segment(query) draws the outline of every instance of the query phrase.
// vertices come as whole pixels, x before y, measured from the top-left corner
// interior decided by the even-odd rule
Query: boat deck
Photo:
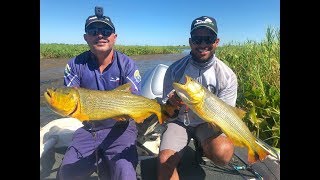
[[[245,169],[241,169],[242,167],[246,167],[246,150],[242,148],[236,148],[234,157],[228,166],[221,167],[214,164],[211,161],[199,156],[195,150],[194,143],[191,141],[188,146],[178,168],[180,179],[185,180],[203,180],[216,179],[223,180],[230,179],[234,180],[253,179],[280,179],[280,162],[275,161],[268,158],[264,161],[255,163],[252,167],[253,171],[249,168]],[[56,179],[56,174],[63,157],[64,149],[55,149],[46,153],[44,157],[41,158],[40,167],[40,180],[51,180]],[[156,157],[139,156],[140,158],[136,171],[137,171],[137,180],[151,180],[156,179],[157,170],[156,169]],[[139,154],[147,154],[142,147],[138,149]],[[94,173],[90,179],[94,180],[98,180],[97,174]],[[240,168],[237,171],[233,166]]]

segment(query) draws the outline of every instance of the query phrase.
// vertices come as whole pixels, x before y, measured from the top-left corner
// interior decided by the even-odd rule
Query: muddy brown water
[[[40,127],[42,127],[52,120],[56,119],[61,117],[49,109],[46,104],[44,98],[43,94],[46,89],[52,87],[59,87],[63,86],[63,74],[64,68],[66,64],[69,59],[44,59],[40,60]],[[181,58],[187,54],[189,50],[185,50],[182,54],[165,54],[149,55],[131,56],[132,59],[135,60],[139,69],[141,76],[146,72],[154,67],[159,64],[163,64],[168,65],[172,64],[175,61]]]

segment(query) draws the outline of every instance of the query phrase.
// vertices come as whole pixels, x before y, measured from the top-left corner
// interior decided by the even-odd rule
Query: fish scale
[[[91,115],[99,114],[101,115],[100,111],[108,109],[110,114],[118,115],[120,113],[130,115],[130,111],[140,111],[141,107],[145,108],[150,107],[154,108],[152,110],[148,109],[147,112],[150,112],[150,116],[152,112],[156,113],[155,112],[160,109],[160,105],[154,102],[152,102],[152,106],[150,105],[151,103],[147,103],[147,101],[141,101],[142,96],[136,96],[128,92],[124,92],[120,91],[119,93],[114,93],[113,91],[109,91],[107,94],[105,91],[101,91],[91,92],[90,90],[90,96],[89,96],[92,100],[88,101],[86,96],[82,96],[84,97],[82,98],[87,100],[83,102],[91,102],[91,104],[88,104],[84,107],[89,107],[89,109],[87,109],[88,113],[93,114]],[[126,105],[132,105],[131,108],[124,108],[124,106],[128,106]],[[92,116],[93,119],[97,117],[93,116]],[[96,112],[100,112],[100,113],[96,113]]]
[[[168,119],[168,116],[163,113],[162,109],[168,105],[161,105],[155,100],[149,99],[143,96],[132,94],[130,90],[130,83],[127,83],[113,90],[105,91],[85,89],[81,88],[65,87],[54,89],[48,89],[44,94],[45,98],[50,109],[63,116],[73,117],[79,119],[80,121],[91,120],[103,120],[111,118],[122,121],[130,117],[138,123],[142,123],[146,119],[153,114],[157,115],[160,125],[164,121]]]
[[[203,105],[203,110],[207,112],[207,114],[211,114],[206,118],[210,121],[210,119],[214,119],[214,121],[219,121],[214,124],[222,124],[227,127],[221,129],[228,129],[232,132],[231,133],[226,131],[225,134],[227,133],[233,135],[242,137],[244,139],[254,139],[247,133],[238,133],[242,131],[241,128],[246,128],[245,124],[240,120],[236,121],[232,121],[233,118],[238,118],[237,114],[233,112],[234,111],[226,106],[219,106],[219,100],[221,99],[214,98],[209,96],[209,97],[204,98],[204,101],[206,101]],[[211,94],[211,92],[207,91],[205,92]],[[249,144],[249,140],[245,143]],[[228,123],[223,123],[225,121]]]
[[[243,111],[235,107],[231,106],[220,99],[214,94],[204,87],[198,82],[190,77],[186,75],[186,84],[181,84],[174,81],[173,86],[177,94],[188,107],[202,119],[207,122],[214,125],[218,126],[236,146],[242,146],[247,147],[248,151],[248,161],[250,165],[258,160],[263,160],[270,153],[259,144],[257,138],[250,132],[248,128],[242,120]]]

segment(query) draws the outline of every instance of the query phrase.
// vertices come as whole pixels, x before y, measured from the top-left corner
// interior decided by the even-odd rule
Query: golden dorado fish
[[[164,107],[155,100],[149,99],[145,97],[137,95],[131,93],[129,82],[113,90],[108,91],[92,90],[82,88],[68,87],[64,87],[55,89],[53,88],[49,89],[43,94],[51,110],[64,117],[71,117],[79,119],[80,121],[93,120],[102,120],[112,118],[121,121],[131,118],[138,123],[142,123],[147,118],[153,114],[157,115],[160,125],[168,118],[162,111]]]
[[[207,122],[219,127],[224,134],[232,141],[234,145],[248,148],[248,162],[251,164],[255,162],[259,159],[263,161],[269,153],[260,144],[257,138],[250,132],[248,128],[242,120],[245,114],[245,112],[238,108],[229,105],[220,99],[215,95],[196,81],[190,77],[186,75],[186,82],[184,85],[179,83],[173,83],[173,86],[177,94],[188,107],[202,119]]]

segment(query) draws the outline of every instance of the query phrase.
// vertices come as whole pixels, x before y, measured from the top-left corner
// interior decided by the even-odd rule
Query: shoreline
[[[179,53],[160,54],[150,54],[132,55],[126,55],[128,56],[134,60],[148,60],[157,59],[157,57],[161,57],[161,59],[168,60],[173,58],[171,57],[182,57],[188,54],[190,50],[191,49],[186,49]],[[60,60],[70,59],[74,57],[51,57],[53,58],[40,57],[40,62],[43,61]],[[165,58],[168,57],[168,59]]]

